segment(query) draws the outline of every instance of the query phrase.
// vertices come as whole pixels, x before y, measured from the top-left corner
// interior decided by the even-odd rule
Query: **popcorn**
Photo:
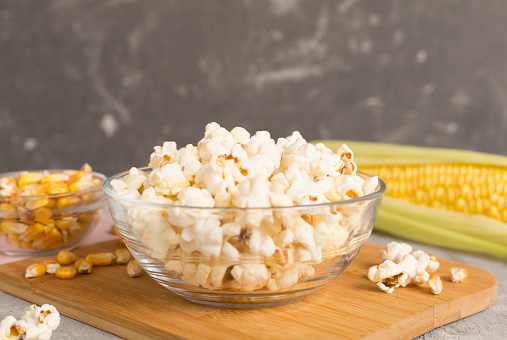
[[[271,275],[266,266],[262,264],[248,264],[244,265],[237,265],[232,268],[231,274],[237,282],[240,289],[247,291],[254,291],[252,290],[263,288],[266,284]]]
[[[248,143],[250,139],[250,133],[245,129],[241,127],[235,127],[230,132],[233,137],[234,141],[239,144],[244,145]]]
[[[161,146],[155,146],[148,165],[152,170],[149,174],[132,167],[122,180],[111,180],[111,189],[120,195],[166,206],[128,207],[127,216],[134,235],[145,247],[148,255],[162,262],[168,274],[189,284],[212,290],[221,289],[250,291],[260,289],[276,290],[288,288],[315,275],[315,266],[339,255],[340,247],[350,241],[350,235],[356,235],[365,222],[359,218],[367,206],[359,204],[342,206],[324,205],[320,209],[317,204],[350,199],[373,193],[378,185],[378,178],[374,177],[364,180],[357,174],[352,151],[344,144],[336,154],[323,144],[311,145],[296,131],[289,136],[275,141],[267,131],[259,131],[252,135],[245,128],[237,127],[229,131],[215,123],[208,123],[205,128],[204,136],[196,146],[189,144],[179,149],[175,142],[166,142]],[[396,263],[400,276],[396,284],[402,285],[423,280],[425,267],[428,271],[436,265],[428,255],[415,253],[409,257],[400,256]],[[392,288],[383,276],[378,283],[388,290]],[[214,208],[225,208],[218,215]],[[301,207],[284,209],[296,205]]]
[[[451,267],[450,272],[450,277],[452,282],[459,283],[465,281],[468,277],[468,272],[465,268],[457,267]]]
[[[39,323],[38,325],[30,327],[26,330],[26,333],[24,337],[24,340],[46,340],[50,339],[52,335],[52,331],[51,328],[46,325],[42,323]]]
[[[386,250],[381,250],[380,253],[382,259],[386,260],[390,260],[396,263],[399,263],[402,259],[405,254],[412,252],[412,248],[409,244],[403,243],[393,242],[391,242],[387,244]]]
[[[164,165],[164,166],[151,172],[149,176],[149,182],[155,189],[157,191],[169,196],[178,194],[182,190],[190,185],[190,184],[182,170],[181,165],[175,163]]]
[[[15,325],[17,320],[12,316],[8,316],[2,320],[0,324],[0,334],[1,340],[13,340],[20,339],[21,335],[17,329],[16,330],[16,325]]]
[[[380,289],[387,293],[392,293],[394,289],[401,286],[405,287],[410,284],[417,284],[428,283],[433,294],[439,294],[441,290],[441,284],[440,279],[435,276],[430,276],[430,272],[432,273],[438,268],[439,264],[436,258],[432,254],[431,256],[420,250],[412,252],[412,247],[405,243],[391,242],[387,244],[386,250],[380,250],[381,258],[385,260],[382,264],[370,267],[368,273],[368,277],[371,281],[375,282]],[[432,277],[432,282],[427,281]]]
[[[45,304],[40,307],[36,305],[31,305],[27,311],[25,312],[20,320],[16,320],[13,316],[8,316],[1,321],[0,326],[0,340],[15,340],[19,339],[30,340],[47,340],[51,338],[52,334],[60,325],[60,314],[53,305]]]

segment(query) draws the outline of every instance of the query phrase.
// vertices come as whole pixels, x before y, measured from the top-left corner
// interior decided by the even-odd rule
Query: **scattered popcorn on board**
[[[435,256],[431,254],[426,254],[423,250],[412,251],[412,247],[407,243],[389,242],[385,250],[380,251],[381,258],[385,261],[382,264],[370,267],[367,276],[372,281],[383,291],[389,294],[394,292],[395,288],[401,287],[405,287],[410,284],[414,284],[418,285],[426,283],[432,294],[441,294],[443,286],[440,276],[435,272],[439,269],[440,264]],[[452,282],[463,282],[469,274],[465,268],[451,267],[451,278]]]

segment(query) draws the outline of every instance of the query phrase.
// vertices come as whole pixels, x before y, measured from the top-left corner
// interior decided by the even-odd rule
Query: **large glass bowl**
[[[381,179],[375,192],[365,196],[332,203],[300,206],[263,208],[203,208],[154,203],[122,196],[112,191],[110,181],[123,178],[129,172],[123,172],[108,179],[104,184],[107,202],[119,234],[131,253],[141,266],[155,281],[182,297],[195,302],[219,307],[248,308],[275,306],[299,300],[327,284],[349,265],[371,233],[386,188]],[[358,172],[359,177],[367,178],[372,176]],[[143,168],[144,171],[150,172],[150,168]]]
[[[60,194],[24,195],[0,196],[0,252],[9,255],[25,255],[36,256],[53,254],[63,250],[69,250],[74,248],[91,232],[98,222],[102,211],[106,204],[102,184],[94,187]],[[20,172],[0,173],[0,177],[17,178]],[[101,184],[108,178],[102,174],[94,172],[93,176],[99,179]],[[49,170],[49,173],[60,172],[64,170]],[[44,172],[36,170],[31,172]]]

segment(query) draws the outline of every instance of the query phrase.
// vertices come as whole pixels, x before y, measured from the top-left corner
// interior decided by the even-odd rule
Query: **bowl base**
[[[259,292],[248,294],[243,293],[239,294],[220,292],[215,292],[195,291],[182,288],[178,288],[172,287],[159,281],[161,285],[167,288],[173,293],[185,299],[195,303],[216,307],[226,308],[247,309],[272,307],[292,303],[300,300],[312,294],[327,284],[322,284],[314,285],[310,288],[293,291],[289,290],[284,292],[271,293],[267,292],[263,293]]]
[[[303,296],[289,299],[280,301],[260,302],[258,303],[247,302],[243,303],[239,302],[229,303],[221,301],[221,302],[202,299],[197,299],[186,296],[180,294],[176,294],[187,300],[196,303],[209,306],[222,308],[243,309],[249,309],[262,308],[273,307],[288,304],[299,301],[307,296]],[[309,293],[309,295],[313,293]]]

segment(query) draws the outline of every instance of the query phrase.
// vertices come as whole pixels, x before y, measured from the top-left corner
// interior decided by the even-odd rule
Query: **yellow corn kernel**
[[[87,163],[84,163],[81,168],[80,170],[84,173],[89,173],[91,174],[93,170],[92,171],[92,167]]]
[[[57,204],[56,204],[58,208],[62,208],[78,204],[82,201],[81,200],[79,197],[74,196],[71,196],[67,197],[63,197],[58,199]]]
[[[58,173],[53,173],[45,176],[41,179],[41,183],[48,183],[63,182],[67,182],[70,178],[70,176],[66,174],[57,172]]]
[[[48,224],[44,226],[44,233],[46,234],[50,233],[54,228],[55,230],[55,224],[53,223],[48,223]]]
[[[19,237],[21,241],[31,241],[42,235],[44,232],[44,225],[41,224],[37,222],[31,224],[27,231],[20,235],[20,237]]]
[[[49,233],[45,234],[44,234],[33,241],[33,248],[38,249],[47,249],[56,247],[62,244],[62,235],[60,231],[56,228],[53,228]]]
[[[116,258],[116,264],[127,264],[129,261],[131,256],[130,252],[126,249],[124,248],[120,248],[115,251],[114,254]]]
[[[441,293],[443,287],[442,282],[438,274],[434,273],[430,274],[428,281],[427,282],[427,283],[430,289],[431,293],[436,295]]]
[[[3,211],[11,212],[15,212],[17,211],[16,207],[11,204],[3,202],[1,203],[0,204],[0,210]]]
[[[95,177],[93,177],[92,182],[94,187],[102,185],[102,183],[100,179]]]
[[[21,191],[22,194],[27,195],[39,195],[46,194],[48,190],[50,187],[49,183],[42,184],[38,183],[33,183],[35,184],[29,184],[24,187]]]
[[[84,259],[86,260],[80,260],[76,261],[74,265],[78,273],[83,274],[88,274],[92,272],[93,266],[92,262],[88,260]]]
[[[35,218],[35,213],[21,206],[20,205],[17,209],[18,215],[19,216],[18,218],[20,222],[26,223],[28,224],[32,222]]]
[[[72,177],[78,173],[78,170],[64,170],[62,173],[69,176],[69,180],[66,182],[69,182]]]
[[[90,212],[92,213],[88,213],[80,214],[78,217],[78,219],[79,223],[83,224],[83,225],[87,223],[91,220],[96,216],[96,213],[94,212]]]
[[[21,176],[18,181],[18,187],[21,189],[27,185],[30,184],[39,182],[42,178],[44,176],[40,173],[31,172]]]
[[[85,181],[81,180],[78,182],[76,182],[69,185],[69,190],[72,191],[77,191],[86,189],[90,188],[94,186],[92,181]]]
[[[47,198],[39,198],[41,199],[36,199],[27,201],[25,204],[25,208],[32,211],[46,206],[49,204],[49,199]]]
[[[20,243],[20,247],[24,249],[31,249],[33,248],[32,243],[31,241],[22,241],[22,240],[18,243]]]
[[[452,282],[459,283],[465,281],[468,277],[468,273],[467,269],[459,267],[451,267],[450,272],[450,277]]]
[[[57,261],[62,265],[66,265],[70,264],[74,262],[76,258],[76,255],[73,253],[69,251],[67,251],[63,250],[65,251],[60,251],[57,255]]]
[[[87,255],[85,259],[89,261],[94,265],[92,266],[108,266],[112,264],[115,258],[114,254],[110,252],[101,252],[97,253],[91,253]]]
[[[118,232],[116,226],[113,224],[111,227],[111,232],[116,235],[118,235]]]
[[[33,211],[34,215],[34,220],[43,224],[49,224],[52,218],[52,211],[51,209],[46,207],[42,207]]]
[[[14,205],[15,206],[19,206],[23,204],[27,198],[22,195],[14,195],[10,197],[10,204]]]
[[[68,229],[76,223],[76,218],[72,217],[66,217],[59,219],[55,220],[55,225],[61,230],[66,230]]]
[[[76,273],[76,269],[73,267],[60,267],[55,270],[55,277],[57,277],[59,279],[71,279],[75,277]]]
[[[48,194],[63,194],[69,192],[68,186],[64,183],[60,183],[59,182],[55,183],[52,183],[48,190],[47,191]]]
[[[0,223],[0,227],[2,231],[8,234],[16,234],[18,235],[23,233],[28,230],[29,226],[26,224],[18,222],[14,222],[6,221],[7,222],[2,222]]]
[[[60,263],[59,263],[56,261],[45,260],[43,263],[46,267],[46,273],[50,274],[54,274],[56,270],[57,269],[61,267]]]
[[[32,278],[39,277],[45,274],[47,269],[45,265],[42,263],[33,263],[26,268],[25,278]]]
[[[130,277],[137,277],[141,275],[142,273],[142,269],[141,267],[136,260],[130,260],[127,265],[127,272]]]
[[[19,240],[19,236],[16,234],[7,234],[7,238],[9,243],[10,243],[12,247],[16,248],[20,248],[21,246],[21,244]]]
[[[5,220],[14,219],[18,219],[19,217],[19,213],[18,215],[17,209],[14,205],[7,203],[0,203],[0,219]]]
[[[90,172],[79,171],[74,175],[71,177],[67,183],[69,186],[76,183],[81,182],[83,182],[92,181],[93,177],[92,173]]]

